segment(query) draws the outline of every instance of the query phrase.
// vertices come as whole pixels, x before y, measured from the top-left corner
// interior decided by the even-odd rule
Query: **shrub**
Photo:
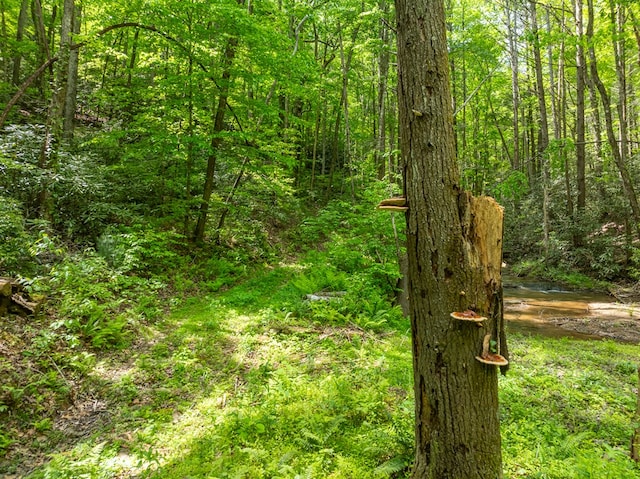
[[[4,196],[0,196],[0,271],[6,275],[15,275],[20,272],[24,272],[26,262],[30,259],[30,254],[28,249],[29,239],[24,224],[24,220],[19,203]]]
[[[121,274],[134,272],[138,275],[150,276],[154,275],[165,276],[166,272],[178,269],[186,259],[178,253],[177,248],[184,243],[184,237],[172,231],[160,231],[138,226],[130,228],[110,229],[103,233],[96,242],[96,251],[107,263],[111,267]]]

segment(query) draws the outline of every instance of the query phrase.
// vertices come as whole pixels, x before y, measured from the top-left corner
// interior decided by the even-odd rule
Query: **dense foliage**
[[[63,5],[11,1],[2,3],[0,104],[7,105],[2,119],[2,195],[21,208],[8,215],[15,221],[20,210],[24,222],[43,221],[65,240],[95,247],[100,236],[122,226],[151,223],[199,242],[241,237],[262,250],[273,231],[294,220],[300,201],[316,204],[347,192],[355,198],[375,178],[399,182],[395,93],[393,7],[387,2],[246,2],[242,0],[211,2],[67,2]],[[447,3],[457,148],[465,186],[475,193],[495,195],[507,209],[506,258],[511,262],[542,258],[547,266],[576,268],[606,279],[620,279],[636,272],[634,245],[640,221],[634,185],[638,183],[636,101],[639,13],[637,4],[621,2],[532,2],[472,3],[463,0]],[[56,62],[34,79],[28,78],[50,55]],[[7,252],[6,269],[20,251]],[[42,230],[42,222],[25,230]]]

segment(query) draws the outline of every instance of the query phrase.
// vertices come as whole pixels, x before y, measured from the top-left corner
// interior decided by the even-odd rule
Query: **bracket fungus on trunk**
[[[508,365],[508,360],[500,354],[491,352],[489,351],[491,336],[489,334],[484,337],[483,344],[482,354],[480,356],[476,356],[475,359],[484,364],[491,365],[500,366],[504,366]]]
[[[453,312],[449,315],[456,320],[465,321],[476,323],[479,325],[484,321],[488,319],[487,318],[478,314],[470,309],[462,312]]]
[[[377,207],[377,209],[393,211],[403,212],[409,209],[406,203],[406,199],[403,195],[399,197],[394,197],[386,199],[381,201]]]

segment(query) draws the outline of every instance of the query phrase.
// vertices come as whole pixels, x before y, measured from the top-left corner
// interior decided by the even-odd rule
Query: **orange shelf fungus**
[[[376,208],[382,210],[394,211],[403,212],[408,211],[409,208],[405,206],[382,205],[381,205],[380,205]]]
[[[475,359],[484,364],[491,365],[500,366],[504,366],[508,365],[508,360],[499,354],[490,352],[489,349],[490,345],[491,335],[485,335],[483,342],[483,347],[481,356],[476,356]]]
[[[476,323],[480,323],[486,320],[488,318],[478,315],[474,310],[468,310],[461,312],[453,312],[449,315],[453,318],[462,321],[468,321]]]
[[[387,199],[381,201],[377,207],[377,209],[402,212],[408,210],[408,207],[406,205],[406,198],[402,196],[400,197],[395,197]]]
[[[508,360],[502,356],[498,354],[489,353],[486,357],[476,356],[475,359],[482,363],[490,365],[503,366],[508,365]]]

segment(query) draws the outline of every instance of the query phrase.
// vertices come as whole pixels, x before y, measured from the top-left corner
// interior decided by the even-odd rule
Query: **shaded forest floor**
[[[20,477],[164,478],[205,477],[343,478],[406,477],[412,460],[413,410],[409,324],[405,321],[384,321],[386,310],[370,311],[368,324],[340,315],[338,306],[325,303],[321,314],[312,314],[303,300],[298,265],[263,270],[259,275],[226,291],[187,300],[169,316],[143,329],[129,348],[107,354],[95,354],[82,380],[74,383],[70,372],[63,375],[72,391],[72,401],[49,419],[33,417],[28,425],[15,420],[10,427],[16,439],[0,462],[0,472],[5,478]],[[640,469],[628,459],[629,441],[634,425],[637,378],[638,347],[609,341],[585,341],[513,334],[511,338],[512,370],[500,380],[501,416],[506,477],[585,478],[640,478]],[[3,322],[3,336],[18,338],[18,331],[9,332]],[[3,350],[5,358],[14,353]]]

